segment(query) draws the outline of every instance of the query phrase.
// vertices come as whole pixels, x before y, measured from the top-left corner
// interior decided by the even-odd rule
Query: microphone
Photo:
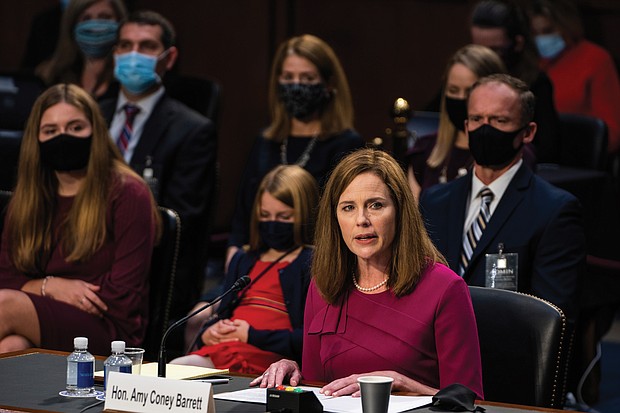
[[[222,300],[224,297],[232,292],[236,292],[241,290],[248,286],[251,282],[250,276],[245,275],[236,280],[235,282],[228,290],[210,302],[188,315],[178,320],[167,329],[162,337],[159,351],[158,364],[158,377],[165,377],[166,373],[166,354],[165,343],[168,336],[175,328],[185,323],[191,318],[201,312]]]

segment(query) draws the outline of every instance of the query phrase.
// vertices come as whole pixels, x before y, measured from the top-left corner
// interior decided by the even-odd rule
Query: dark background
[[[467,22],[474,0],[129,0],[130,9],[147,8],[160,12],[171,20],[177,29],[180,57],[177,66],[179,74],[211,77],[222,84],[223,97],[219,121],[219,135],[220,193],[217,202],[216,231],[226,231],[231,217],[238,181],[250,147],[257,133],[268,121],[266,90],[271,59],[278,44],[293,34],[312,33],[326,40],[335,50],[341,60],[350,82],[356,113],[356,128],[366,140],[385,135],[385,128],[391,126],[390,109],[397,96],[406,98],[414,110],[423,108],[438,91],[446,60],[457,49],[470,41]],[[0,5],[0,72],[18,70],[23,54],[32,17],[37,13],[55,5],[57,0],[1,0]],[[588,38],[607,47],[617,61],[620,55],[620,0],[598,0],[594,1],[579,1]]]

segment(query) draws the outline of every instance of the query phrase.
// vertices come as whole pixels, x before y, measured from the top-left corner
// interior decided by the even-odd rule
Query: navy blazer
[[[173,317],[185,315],[189,309],[189,305],[198,299],[203,280],[202,276],[206,262],[206,245],[212,207],[215,203],[217,141],[213,122],[183,104],[164,94],[155,105],[151,114],[145,124],[142,134],[129,163],[132,169],[142,176],[147,157],[151,159],[154,176],[159,182],[157,201],[159,205],[175,210],[181,218],[182,237],[172,313]],[[117,102],[117,98],[100,101],[100,106],[109,126],[113,118]]]
[[[257,330],[250,326],[248,338],[248,343],[264,350],[280,354],[285,357],[294,359],[299,363],[301,362],[303,335],[303,320],[306,297],[311,277],[310,273],[312,253],[312,248],[305,246],[295,260],[279,271],[282,290],[289,317],[293,330]],[[259,257],[258,252],[246,252],[240,249],[232,258],[224,284],[224,291],[227,291],[239,277],[249,274]],[[218,310],[219,319],[231,317],[234,307],[230,305],[236,295],[228,294],[222,301]]]
[[[577,309],[576,292],[585,267],[585,237],[580,204],[573,195],[548,183],[535,175],[524,163],[512,179],[492,216],[475,249],[464,277],[469,285],[485,286],[485,253],[498,253],[498,243],[504,243],[504,253],[518,253],[518,290],[541,297],[559,306],[569,318],[574,318]],[[458,271],[462,244],[465,215],[472,180],[472,170],[467,175],[444,185],[437,185],[426,190],[421,196],[420,205],[428,233],[438,249],[443,253],[453,271]]]
[[[174,99],[165,95],[160,98],[146,122],[141,136],[130,161],[130,166],[142,177],[147,157],[151,158],[154,175],[160,182],[158,201],[160,205],[173,209],[180,214],[182,220],[192,224],[207,211],[213,199],[215,189],[217,142],[213,122]],[[116,110],[117,99],[108,99],[99,103],[109,126]]]

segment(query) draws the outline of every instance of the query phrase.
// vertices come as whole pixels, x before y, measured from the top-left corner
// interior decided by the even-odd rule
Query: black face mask
[[[60,171],[71,171],[83,169],[87,167],[90,155],[92,136],[81,138],[66,134],[60,134],[51,139],[44,142],[39,142],[40,154],[42,163],[53,170]]]
[[[295,245],[294,232],[294,224],[292,223],[273,221],[264,221],[259,223],[259,232],[261,240],[270,248],[280,251],[285,251],[291,248]]]
[[[300,119],[305,119],[314,114],[321,111],[329,98],[329,94],[326,87],[323,83],[313,84],[291,83],[279,83],[278,90],[279,97],[284,104],[288,113],[295,118]]]
[[[513,143],[517,135],[523,131],[525,127],[509,132],[502,131],[493,127],[488,124],[485,124],[472,131],[468,131],[469,147],[471,153],[477,164],[484,166],[501,166],[507,164],[514,159],[516,155],[523,145],[523,141],[517,148],[514,148]]]
[[[467,118],[467,103],[466,99],[456,99],[445,96],[445,105],[448,116],[451,122],[457,130],[464,132],[465,130],[464,122]]]

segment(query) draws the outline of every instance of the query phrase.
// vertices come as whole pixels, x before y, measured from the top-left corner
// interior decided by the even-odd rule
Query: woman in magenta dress
[[[206,323],[200,336],[200,348],[186,356],[173,360],[172,364],[186,364],[220,368],[227,368],[232,371],[253,374],[264,371],[269,365],[283,357],[301,361],[305,299],[310,281],[311,244],[314,231],[314,207],[318,201],[318,187],[313,176],[298,165],[280,165],[269,172],[260,183],[254,204],[251,221],[249,246],[236,252],[231,261],[224,284],[225,291],[242,276],[249,275],[252,281],[248,287],[236,296],[227,295],[222,301],[209,320],[209,311],[202,312],[202,318],[196,316],[192,323]],[[190,331],[200,331],[196,325],[187,325]],[[196,333],[187,334],[191,343]],[[201,302],[195,307],[202,307],[206,302]]]
[[[453,383],[462,383],[483,397],[480,356],[476,324],[468,288],[463,279],[451,271],[428,237],[402,169],[396,161],[383,151],[364,148],[348,156],[336,167],[330,177],[319,206],[311,282],[305,308],[303,354],[301,368],[293,360],[282,360],[273,364],[251,384],[269,388],[287,380],[294,386],[303,380],[327,382],[320,392],[334,396],[348,395],[359,396],[358,376],[365,375],[386,375],[394,378],[393,390],[430,395]]]
[[[150,259],[155,239],[158,213],[148,186],[123,161],[109,136],[105,122],[95,101],[82,89],[75,85],[61,84],[50,88],[36,100],[22,139],[17,184],[8,209],[2,234],[0,254],[0,353],[34,347],[71,351],[74,336],[89,337],[89,349],[96,354],[108,354],[111,340],[121,339],[134,346],[142,343],[148,318],[148,276]]]

